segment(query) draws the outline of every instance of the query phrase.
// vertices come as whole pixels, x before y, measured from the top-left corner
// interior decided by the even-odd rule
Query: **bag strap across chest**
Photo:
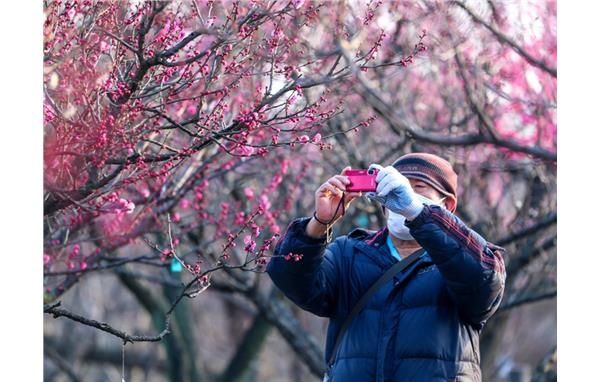
[[[368,301],[377,291],[397,274],[405,269],[415,262],[425,251],[424,249],[419,249],[397,263],[390,268],[381,276],[371,286],[361,297],[345,320],[340,330],[337,335],[335,343],[327,363],[328,365],[332,365],[341,342],[341,340],[353,320],[364,307]]]

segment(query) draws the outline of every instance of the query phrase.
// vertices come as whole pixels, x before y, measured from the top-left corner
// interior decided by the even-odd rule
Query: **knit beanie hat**
[[[432,154],[426,153],[411,153],[403,156],[396,160],[392,165],[395,168],[402,174],[408,178],[418,179],[428,184],[441,193],[446,196],[455,200],[454,206],[456,206],[457,196],[457,175],[449,162],[442,158]]]

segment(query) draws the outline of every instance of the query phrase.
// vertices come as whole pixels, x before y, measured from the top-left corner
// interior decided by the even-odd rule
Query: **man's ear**
[[[455,199],[450,197],[446,197],[444,201],[444,205],[446,209],[452,212],[454,212],[456,209],[456,201]]]

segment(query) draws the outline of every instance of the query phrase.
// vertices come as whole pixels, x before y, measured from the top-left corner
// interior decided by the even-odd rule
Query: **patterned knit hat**
[[[446,196],[454,199],[456,207],[457,195],[457,175],[449,162],[442,158],[432,154],[424,153],[411,153],[403,156],[396,160],[392,165],[402,174],[408,178],[418,179],[428,184],[441,193]]]

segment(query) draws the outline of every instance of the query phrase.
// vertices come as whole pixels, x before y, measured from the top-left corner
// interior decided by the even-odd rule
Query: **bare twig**
[[[131,342],[129,343],[138,342],[158,342],[166,335],[170,333],[170,314],[172,311],[167,312],[165,322],[165,327],[162,332],[155,336],[131,335],[114,328],[109,324],[90,319],[73,313],[65,309],[59,308],[60,302],[55,303],[44,306],[44,313],[53,315],[54,318],[64,317],[87,326],[93,327],[113,335],[122,339],[124,343]]]
[[[130,258],[120,259],[117,261],[109,264],[96,266],[83,269],[61,271],[51,272],[45,272],[43,276],[56,276],[72,274],[88,273],[89,272],[104,270],[122,266],[126,264],[134,262],[138,262],[142,260],[151,260],[155,258],[151,256],[145,255]]]
[[[130,44],[125,41],[121,38],[106,30],[102,28],[97,28],[98,30],[107,35],[118,41],[134,53],[137,53],[137,50]]]

